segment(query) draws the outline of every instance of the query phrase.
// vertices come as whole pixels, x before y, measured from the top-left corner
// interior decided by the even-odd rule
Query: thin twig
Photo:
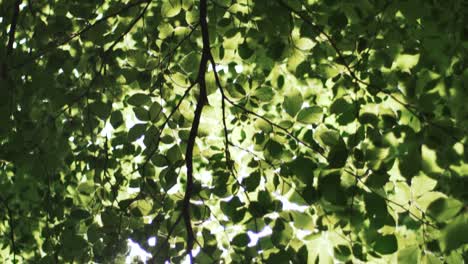
[[[368,189],[373,193],[377,195],[386,201],[394,205],[399,207],[410,214],[412,216],[416,219],[422,223],[432,227],[436,229],[438,229],[438,227],[434,225],[422,218],[413,213],[403,205],[396,202],[382,195],[378,192],[372,188],[366,185],[362,180],[360,176],[346,169],[345,170],[346,172],[356,178],[362,185]]]
[[[12,52],[13,50],[13,45],[15,41],[15,34],[18,20],[19,10],[20,12],[19,7],[22,1],[20,0],[15,1],[14,10],[11,23],[10,28],[8,35],[8,41],[6,49],[6,53],[8,57]]]
[[[234,102],[230,99],[230,98],[226,97],[224,98],[232,105],[238,108],[247,113],[263,120],[269,124],[273,127],[275,127],[281,130],[290,137],[294,139],[295,141],[308,148],[318,153],[323,157],[326,158],[324,155],[325,152],[323,148],[314,141],[312,141],[312,145],[300,139],[296,136],[289,132],[288,129],[272,121],[265,117],[250,110],[245,107]]]
[[[193,87],[198,83],[194,82],[187,88],[175,107],[168,116],[165,120],[160,129],[160,134],[162,134],[166,126],[170,120],[171,118],[176,112],[177,111],[184,100],[188,95]],[[143,163],[134,170],[131,172],[133,173],[142,168],[149,162],[154,154],[158,151],[159,141],[159,139],[156,143],[156,145],[147,156],[147,157]]]
[[[176,227],[179,223],[182,218],[182,214],[180,214],[170,228],[165,240],[160,244],[157,250],[154,255],[154,256],[158,256],[163,247],[168,246],[168,243],[170,238]],[[156,263],[154,258],[149,260],[149,263]]]
[[[37,59],[50,52],[57,48],[66,44],[72,40],[80,36],[93,28],[102,22],[106,21],[110,18],[115,17],[125,12],[131,8],[139,5],[143,3],[147,3],[152,0],[138,0],[123,7],[117,11],[107,15],[98,20],[93,23],[74,33],[69,36],[64,40],[60,41],[52,41],[47,44],[45,48],[38,50],[35,55],[30,56],[30,58],[13,66],[12,69],[17,69],[22,67],[33,62]]]
[[[106,54],[110,51],[129,33],[139,20],[143,18],[152,0],[147,0],[147,4],[146,5],[143,9],[141,13],[136,17],[134,19],[128,26],[126,30],[109,46],[104,53],[105,54]]]

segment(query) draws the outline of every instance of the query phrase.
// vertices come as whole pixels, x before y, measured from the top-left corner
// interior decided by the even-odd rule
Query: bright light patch
[[[228,70],[228,66],[224,65],[216,65],[215,68],[216,66],[216,70],[217,72],[222,71],[226,72]],[[207,71],[210,72],[213,70],[211,63],[210,65],[209,63]]]
[[[132,194],[138,193],[140,192],[140,188],[138,187],[134,188],[130,187],[127,188],[127,193],[131,195]]]
[[[103,137],[105,137],[110,138],[114,129],[110,123],[111,122],[106,122],[105,126],[101,132],[100,131],[100,136]]]
[[[151,254],[142,249],[138,244],[134,242],[130,239],[128,239],[128,245],[130,249],[130,253],[129,254],[126,258],[126,264],[128,264],[132,263],[132,259],[135,257],[139,257],[140,259],[146,263],[146,262],[151,256]]]
[[[250,239],[250,244],[249,242],[248,247],[252,247],[256,245],[257,245],[259,239],[261,238],[272,234],[272,230],[270,226],[265,226],[262,231],[258,232],[260,233],[255,233],[251,231],[248,231],[247,234],[248,234]]]
[[[286,210],[304,212],[310,207],[306,206],[302,206],[291,202],[286,198],[275,192],[274,194],[275,198],[279,199],[282,202],[283,206],[283,210]]]
[[[148,244],[149,246],[154,247],[156,244],[156,237],[150,237],[148,240]]]
[[[79,77],[79,73],[77,69],[75,69],[77,68],[73,69],[72,74],[73,72],[73,74],[77,79]]]

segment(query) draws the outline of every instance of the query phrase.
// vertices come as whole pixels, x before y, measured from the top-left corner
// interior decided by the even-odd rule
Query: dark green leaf
[[[150,102],[151,100],[150,96],[141,93],[137,93],[128,98],[127,103],[134,106],[142,106]]]
[[[396,237],[393,235],[387,235],[381,236],[379,235],[375,242],[374,246],[374,250],[379,253],[382,254],[386,255],[387,254],[391,254],[397,251],[398,250],[398,246]]]
[[[249,236],[245,233],[243,233],[234,237],[231,243],[235,246],[240,247],[246,247],[250,240]]]
[[[428,213],[438,221],[443,222],[450,220],[455,216],[457,215],[459,211],[463,208],[463,204],[459,201],[451,198],[440,198],[431,203],[428,208]]]
[[[459,248],[459,247],[468,243],[468,236],[465,235],[468,234],[468,214],[464,214],[459,216],[454,219],[443,229],[442,233],[442,237],[440,241],[440,245],[443,251],[450,251]]]

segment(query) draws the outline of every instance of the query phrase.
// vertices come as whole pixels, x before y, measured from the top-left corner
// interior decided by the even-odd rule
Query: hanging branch
[[[8,35],[8,41],[6,49],[6,53],[8,57],[12,52],[13,50],[13,45],[15,41],[15,36],[18,19],[19,11],[19,7],[21,3],[21,0],[17,0],[15,3],[14,8],[14,10],[11,23],[10,25],[10,29]]]
[[[232,162],[231,155],[229,149],[230,144],[227,125],[226,120],[226,106],[225,102],[227,98],[225,95],[225,93],[220,81],[219,76],[216,69],[216,64],[213,57],[210,52],[210,58],[209,58],[213,71],[215,79],[216,85],[218,88],[221,94],[222,98],[221,105],[222,103],[222,119],[224,134],[225,147],[225,151],[226,161],[228,168],[233,176],[235,177],[235,176],[234,169],[235,171],[233,160]]]
[[[190,200],[193,193],[194,186],[193,171],[193,152],[200,122],[202,111],[204,107],[208,102],[205,76],[207,68],[207,64],[211,56],[208,26],[206,18],[207,16],[207,5],[206,0],[201,0],[199,4],[200,19],[200,23],[202,34],[202,40],[203,44],[202,53],[198,74],[197,83],[199,84],[200,90],[197,102],[191,129],[189,135],[185,157],[185,159],[187,170],[187,180],[185,193],[183,203],[182,213],[184,220],[187,233],[187,244],[186,251],[190,258],[190,262],[194,263],[192,251],[195,240],[195,235],[191,223],[190,204]]]

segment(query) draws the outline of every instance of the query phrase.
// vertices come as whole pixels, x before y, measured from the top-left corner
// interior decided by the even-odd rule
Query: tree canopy
[[[386,0],[208,0],[2,0],[0,14],[0,263],[123,263],[131,239],[151,255],[150,263],[365,263],[461,263],[468,258],[468,103],[468,7],[466,1]]]

